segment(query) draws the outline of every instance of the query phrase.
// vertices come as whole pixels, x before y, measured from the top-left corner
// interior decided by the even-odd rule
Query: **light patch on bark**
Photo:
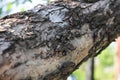
[[[106,7],[106,4],[107,6],[109,2],[110,4],[110,0],[103,0],[101,1],[102,0],[98,1],[99,2],[95,3],[91,6],[83,10],[83,13],[86,14],[90,12],[93,12],[101,8]]]
[[[0,40],[0,56],[3,52],[3,51],[10,47],[11,43],[10,45],[10,42],[6,42],[4,40],[6,39],[2,38]]]
[[[93,43],[92,32],[89,28],[89,25],[88,24],[84,24],[81,29],[82,32],[83,30],[83,33],[87,32],[85,35],[80,38],[75,38],[75,39],[70,41],[73,46],[76,47],[76,50],[72,52],[76,54],[71,55],[73,56],[74,56],[74,57],[72,57],[77,59],[72,59],[75,60],[77,62],[80,62],[83,58],[87,56],[88,54],[89,49],[93,46]],[[78,56],[80,57],[78,58],[76,58]],[[84,47],[83,48],[83,46],[84,46]],[[77,60],[78,60],[79,61],[77,61]]]
[[[114,21],[115,17],[113,17],[109,19],[108,20],[106,23],[108,25],[114,24]]]
[[[52,12],[64,10],[62,11],[66,11],[65,12],[69,10],[65,9],[61,8],[63,7],[57,7],[56,5],[56,7],[49,9],[40,11],[41,18],[42,16],[44,18],[50,14],[52,14]],[[60,12],[60,14],[61,14],[61,13]]]
[[[64,27],[68,25],[68,23],[66,22],[61,22],[63,23],[58,23],[59,26],[63,28]]]
[[[58,10],[53,13],[50,13],[49,18],[51,21],[51,22],[55,22],[53,23],[58,22],[62,22],[63,19],[65,15],[65,12],[60,13],[62,12]]]
[[[25,30],[25,25],[23,24],[18,24],[17,26],[13,26],[13,28],[8,30],[8,31],[13,32],[14,35],[20,35],[20,32],[24,30]]]
[[[67,12],[69,11],[65,8],[56,6],[56,7],[51,8],[44,10],[46,9],[42,9],[42,6],[44,5],[40,5],[39,7],[38,5],[38,9],[36,6],[34,11],[33,9],[34,12],[38,11],[39,13],[39,16],[40,14],[42,18],[48,18],[51,22],[55,23],[58,22],[62,22],[66,14],[66,12]],[[40,11],[41,12],[39,12],[39,11]]]
[[[52,11],[51,12],[49,16],[49,19],[52,21],[50,22],[55,22],[53,23],[58,22],[62,22],[66,14],[65,13],[69,10],[65,9],[62,9],[62,8],[58,10],[57,9]]]

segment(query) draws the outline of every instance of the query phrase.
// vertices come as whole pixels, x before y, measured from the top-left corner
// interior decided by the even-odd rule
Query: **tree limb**
[[[35,8],[31,10],[10,15],[6,16],[1,19],[0,20],[0,80],[65,80],[69,74],[73,71],[84,61],[91,57],[93,57],[97,55],[101,51],[108,46],[110,42],[114,40],[120,33],[120,1],[118,0],[100,0],[94,3],[76,2],[54,2],[46,6],[40,5],[36,6]]]

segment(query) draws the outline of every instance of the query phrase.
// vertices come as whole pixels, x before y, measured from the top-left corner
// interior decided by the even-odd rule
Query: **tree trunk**
[[[91,58],[87,61],[86,66],[86,80],[94,80],[94,58]]]
[[[108,46],[110,42],[114,40],[120,33],[120,1],[118,0],[101,0],[90,2],[90,3],[85,0],[85,2],[83,1],[77,2],[73,1],[64,2],[60,1],[51,3],[46,6],[40,5],[36,6],[34,9],[27,11],[9,15],[0,19],[0,80],[66,80],[67,76],[79,66],[82,62],[87,60],[89,58],[95,56],[106,47]]]

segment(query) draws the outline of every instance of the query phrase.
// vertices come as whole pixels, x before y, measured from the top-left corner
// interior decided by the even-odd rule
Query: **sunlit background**
[[[102,54],[98,55],[95,59],[94,57],[94,75],[93,73],[94,77],[93,80],[115,80],[115,69],[114,65],[116,53],[117,53],[116,50],[116,43],[114,42],[110,44],[109,47],[107,47],[104,51],[103,49]],[[0,0],[0,17],[2,17],[6,15],[18,12],[27,10],[31,9],[35,6],[39,4],[43,4],[45,5],[49,3],[51,1],[49,0]],[[89,61],[87,62],[83,62],[85,63],[81,65],[79,69],[78,69],[69,76],[67,80],[90,80],[92,79],[88,79],[89,71],[88,73],[89,69],[88,71],[89,65]]]
[[[6,15],[18,12],[27,10],[31,9],[37,5],[40,4],[46,5],[49,1],[50,3],[50,0],[0,0],[0,17],[2,17]]]

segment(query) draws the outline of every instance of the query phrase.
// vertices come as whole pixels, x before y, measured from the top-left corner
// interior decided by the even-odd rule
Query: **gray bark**
[[[67,76],[79,66],[82,62],[87,60],[88,58],[93,57],[100,53],[104,48],[108,46],[110,42],[114,40],[120,33],[120,1],[118,0],[97,0],[99,1],[93,3],[83,2],[54,2],[46,6],[40,5],[36,6],[34,9],[27,11],[9,15],[0,19],[0,80],[65,80]]]

